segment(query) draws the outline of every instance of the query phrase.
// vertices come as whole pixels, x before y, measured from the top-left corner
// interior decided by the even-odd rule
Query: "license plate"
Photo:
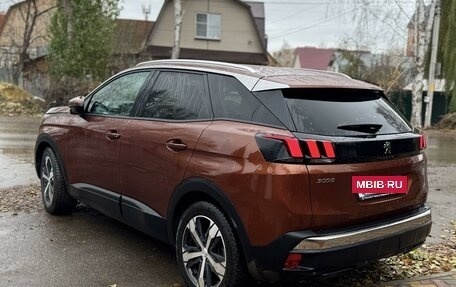
[[[363,197],[363,198],[367,197],[372,198],[372,197],[385,196],[385,194],[406,194],[408,190],[408,183],[407,176],[352,176],[352,193],[360,194],[359,198]]]

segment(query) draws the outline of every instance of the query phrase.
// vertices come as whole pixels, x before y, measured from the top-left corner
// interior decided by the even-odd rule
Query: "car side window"
[[[209,96],[207,94],[205,87],[204,75],[181,72],[160,72],[150,93],[147,98],[141,117],[160,119],[179,120],[207,119],[212,118]]]
[[[91,98],[88,109],[88,113],[107,115],[129,116],[131,112],[136,99],[138,96],[140,91],[150,72],[148,71],[143,71],[141,72],[130,73],[113,80],[95,93]]]
[[[283,126],[281,122],[244,86],[236,79],[234,77],[211,74],[208,76],[211,98],[215,117],[260,123],[268,125],[279,126]]]

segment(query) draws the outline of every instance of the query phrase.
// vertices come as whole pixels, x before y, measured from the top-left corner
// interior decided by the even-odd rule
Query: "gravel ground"
[[[42,203],[41,199],[40,186],[36,184],[25,186],[16,186],[12,188],[0,189],[0,212],[5,213],[11,213],[15,215],[19,212],[26,212],[28,213],[36,211],[42,210]]]

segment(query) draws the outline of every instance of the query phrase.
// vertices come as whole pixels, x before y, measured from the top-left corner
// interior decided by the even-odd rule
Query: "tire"
[[[67,190],[60,163],[52,149],[48,147],[43,151],[40,167],[41,191],[43,204],[46,211],[51,214],[56,215],[71,214],[77,202],[77,201],[70,196]]]
[[[190,206],[184,213],[180,219],[176,235],[176,247],[177,263],[187,285],[194,287],[215,287],[222,286],[227,287],[242,286],[247,275],[245,265],[242,260],[241,249],[232,228],[228,222],[224,214],[216,207],[210,203],[206,202],[199,202]],[[206,271],[202,275],[203,279],[199,279],[202,270]],[[208,239],[210,234],[213,239]]]

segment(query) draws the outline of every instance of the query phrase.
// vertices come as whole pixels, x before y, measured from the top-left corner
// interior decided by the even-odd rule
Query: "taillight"
[[[291,157],[296,158],[303,158],[303,155],[300,146],[299,141],[297,138],[293,137],[278,135],[266,135],[262,136],[267,139],[279,140],[283,142],[284,143],[287,150],[291,156]]]
[[[312,160],[327,160],[325,159],[334,160],[335,158],[335,150],[332,142],[330,141],[323,140],[319,141],[315,140],[302,140],[302,142],[306,147],[308,152],[306,152],[307,157],[305,158]]]
[[[419,146],[420,150],[424,150],[427,146],[426,138],[425,137],[424,133],[421,133],[419,137]]]
[[[260,133],[255,136],[258,145],[265,159],[266,160],[272,162],[279,162],[298,163],[306,161],[308,163],[326,163],[333,162],[336,156],[334,146],[332,142],[323,140],[316,140],[310,139],[300,140],[292,136],[288,136],[272,134],[264,134]]]
[[[321,155],[316,141],[314,140],[307,140],[306,143],[307,147],[309,152],[310,158],[320,158]]]

